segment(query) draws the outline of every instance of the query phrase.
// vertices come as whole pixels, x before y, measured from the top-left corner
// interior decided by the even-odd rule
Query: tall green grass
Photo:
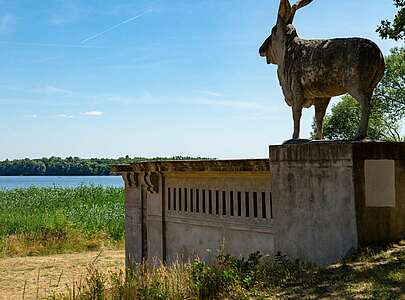
[[[119,188],[107,188],[99,186],[82,186],[77,188],[43,188],[33,187],[26,189],[0,190],[0,248],[7,248],[7,243],[16,239],[20,240],[23,238],[34,243],[42,240],[42,246],[52,241],[58,242],[58,252],[63,251],[63,243],[68,244],[70,239],[70,246],[74,248],[74,243],[83,242],[87,240],[92,240],[96,237],[115,243],[119,242],[123,239],[124,229],[124,197],[123,190]]]

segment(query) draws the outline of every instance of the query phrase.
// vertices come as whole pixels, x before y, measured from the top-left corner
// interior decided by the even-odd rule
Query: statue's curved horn
[[[297,10],[301,8],[310,4],[314,0],[300,0],[292,6],[290,12],[289,17],[288,15],[287,22],[288,24],[292,24],[294,18]]]
[[[300,1],[296,1],[298,2],[293,5],[296,6],[296,10],[297,10],[311,3],[312,2],[314,1],[312,0],[298,0]]]
[[[291,5],[289,1],[290,0],[280,0],[280,4],[278,14],[281,17],[286,20],[290,14],[291,10]]]

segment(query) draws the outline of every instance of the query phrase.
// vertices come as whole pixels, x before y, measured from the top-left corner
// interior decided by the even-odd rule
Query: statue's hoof
[[[362,141],[367,139],[367,137],[365,136],[355,136],[353,139],[353,141]]]
[[[311,143],[312,141],[308,139],[289,139],[291,140],[284,141],[283,144],[284,145],[296,144],[300,144]]]

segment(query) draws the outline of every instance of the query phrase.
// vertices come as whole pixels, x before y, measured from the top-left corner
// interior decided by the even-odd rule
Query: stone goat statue
[[[351,94],[361,105],[361,116],[360,123],[355,140],[366,139],[372,94],[378,83],[383,77],[385,68],[384,57],[376,44],[366,39],[358,38],[344,38],[324,40],[305,40],[298,37],[296,30],[292,24],[296,11],[312,2],[314,0],[300,0],[292,6],[288,0],[281,0],[276,24],[273,28],[270,36],[264,42],[259,51],[260,55],[267,58],[267,63],[278,65],[278,76],[287,104],[292,107],[294,126],[293,139],[298,139],[300,131],[300,121],[303,107],[307,108],[313,105],[315,106],[315,115],[317,128],[316,133],[316,139],[323,139],[322,129],[324,116],[331,97],[337,96],[347,93]]]

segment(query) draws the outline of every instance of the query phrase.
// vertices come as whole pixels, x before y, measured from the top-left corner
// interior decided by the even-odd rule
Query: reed
[[[82,186],[77,188],[43,188],[33,187],[25,189],[0,190],[0,255],[37,255],[75,251],[94,250],[106,245],[122,244],[124,229],[124,197],[122,189],[97,186]]]

